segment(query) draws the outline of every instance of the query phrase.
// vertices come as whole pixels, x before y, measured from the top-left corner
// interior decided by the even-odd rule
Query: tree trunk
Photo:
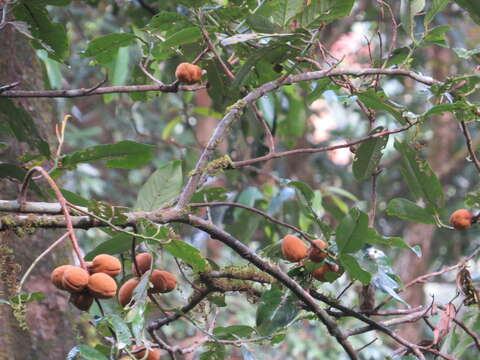
[[[67,245],[62,245],[41,260],[24,285],[23,292],[44,292],[46,297],[44,300],[27,304],[26,313],[20,309],[13,311],[11,307],[0,303],[0,360],[51,359],[65,359],[68,352],[74,345],[75,333],[74,319],[78,314],[68,303],[67,295],[54,288],[49,279],[50,273],[55,266],[69,262],[69,251]],[[0,298],[8,299],[16,294],[18,283],[22,275],[36,257],[58,238],[61,233],[47,230],[39,230],[33,235],[27,234],[19,238],[13,230],[0,232]],[[0,47],[4,55],[0,57],[0,78],[3,85],[20,80],[22,89],[40,89],[44,87],[42,80],[42,69],[30,45],[24,36],[14,30],[12,26],[8,25],[2,30],[0,37]],[[32,115],[36,125],[43,134],[52,134],[51,128],[53,115],[52,102],[44,99],[26,99],[15,104],[22,107]],[[12,163],[28,149],[26,145],[11,141],[8,149],[1,154],[3,161]],[[16,199],[20,185],[3,179],[0,183],[0,192],[3,198]],[[34,198],[29,194],[29,200]]]

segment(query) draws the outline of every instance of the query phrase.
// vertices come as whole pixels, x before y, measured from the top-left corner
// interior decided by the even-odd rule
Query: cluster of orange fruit
[[[138,272],[134,265],[132,265],[132,271],[136,277],[130,279],[123,284],[119,290],[118,297],[119,302],[123,307],[130,303],[135,289],[140,281],[140,277],[150,269],[152,262],[152,256],[148,253],[142,253],[135,256],[135,261],[138,267]],[[152,286],[149,290],[149,294],[162,293],[166,293],[175,289],[176,285],[176,279],[174,275],[166,271],[155,269],[151,272],[149,280]]]
[[[121,264],[119,260],[111,255],[102,254],[95,257],[92,262],[87,262],[87,267],[88,271],[80,267],[71,265],[63,265],[55,268],[51,274],[51,281],[57,288],[67,291],[71,294],[70,300],[79,310],[87,311],[93,303],[94,298],[105,299],[114,297],[117,290],[117,285],[113,277],[117,275],[121,272]]]
[[[283,256],[286,260],[293,262],[298,262],[308,257],[312,261],[318,263],[323,262],[327,255],[328,244],[324,240],[318,239],[313,241],[315,246],[308,247],[302,240],[295,236],[289,234],[283,238],[281,247]],[[324,262],[322,266],[312,271],[312,276],[316,279],[323,282],[327,281],[326,276],[327,273],[338,273],[340,269],[338,265]]]
[[[62,265],[54,269],[51,275],[51,281],[57,288],[71,293],[70,301],[79,309],[87,312],[95,299],[106,299],[114,297],[117,292],[117,285],[114,277],[120,274],[122,267],[120,262],[116,257],[106,254],[99,254],[90,262],[86,262],[87,270],[77,266],[69,265]],[[135,259],[138,267],[138,272],[134,265],[133,270],[135,277],[125,282],[121,287],[118,293],[118,299],[120,304],[124,307],[131,301],[134,290],[140,281],[140,277],[146,272],[150,270],[152,260],[152,256],[147,253],[137,254]],[[149,279],[152,287],[148,290],[150,294],[161,293],[166,293],[175,289],[176,285],[176,279],[174,275],[166,271],[156,269],[151,272]]]

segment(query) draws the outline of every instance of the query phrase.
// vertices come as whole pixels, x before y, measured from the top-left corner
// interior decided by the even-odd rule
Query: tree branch
[[[216,239],[222,242],[234,250],[238,254],[261,270],[272,276],[289,288],[298,298],[308,306],[311,311],[317,315],[320,320],[327,328],[330,334],[335,337],[351,359],[358,359],[358,356],[334,320],[332,320],[325,310],[318,306],[313,297],[309,294],[295,281],[286,274],[279,268],[262,259],[240,241],[211,223],[193,215],[187,215],[172,221],[177,222],[185,223],[202,230],[206,232]]]

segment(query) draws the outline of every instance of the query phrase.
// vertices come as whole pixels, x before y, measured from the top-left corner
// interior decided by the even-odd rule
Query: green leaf
[[[403,48],[398,48],[394,50],[393,51],[388,59],[387,63],[387,67],[390,67],[396,65],[403,64],[405,61],[409,56],[411,51],[410,48],[406,47],[401,47]]]
[[[352,256],[347,254],[340,254],[339,259],[342,265],[345,269],[349,275],[352,280],[358,280],[364,284],[364,285],[368,285],[371,281],[372,275],[368,272],[362,269],[359,264],[357,260]]]
[[[309,94],[307,95],[306,100],[307,104],[310,105],[316,100],[326,91],[332,88],[337,87],[337,85],[333,84],[330,78],[324,78],[316,81],[316,85],[314,90]]]
[[[37,56],[41,59],[45,66],[46,73],[50,89],[61,89],[63,85],[62,82],[63,78],[61,72],[61,65],[57,62],[48,57],[48,52],[42,49],[37,51]]]
[[[226,347],[222,344],[214,343],[210,343],[206,346],[211,350],[209,350],[201,354],[199,360],[222,360],[226,359],[225,348]]]
[[[117,52],[117,54],[112,62],[106,65],[109,69],[109,77],[112,86],[120,86],[125,84],[128,77],[129,71],[129,67],[130,53],[128,47],[120,47]],[[104,100],[107,104],[113,100],[113,99],[118,98],[119,94],[104,94],[103,96]]]
[[[322,23],[328,23],[347,16],[350,14],[355,2],[354,0],[312,0],[310,4],[296,17],[300,25],[306,28],[312,28],[317,27]]]
[[[353,253],[363,248],[364,245],[368,227],[368,216],[364,213],[356,208],[352,208],[346,216],[342,220],[336,230],[336,242],[340,253]]]
[[[33,302],[34,301],[40,301],[46,298],[45,294],[42,292],[34,292],[32,293],[23,293],[19,295],[15,296],[10,299],[10,302],[16,304]]]
[[[118,349],[122,349],[131,344],[131,333],[129,328],[122,318],[116,314],[109,314],[105,316],[105,320],[110,324],[115,334],[116,346]]]
[[[242,325],[232,325],[234,326],[222,327],[217,327],[213,330],[213,334],[217,337],[223,339],[228,339],[235,340],[239,338],[246,338],[250,336],[256,330],[250,326]]]
[[[97,61],[101,64],[107,64],[114,60],[118,53],[118,49],[122,47],[130,46],[135,42],[136,36],[132,34],[128,33],[113,33],[95,39],[89,42],[87,49],[82,53],[82,56],[89,57],[95,57]]]
[[[408,307],[411,306],[403,300],[397,293],[395,290],[398,288],[398,283],[382,269],[379,270],[375,277],[373,282],[377,288],[393,297],[398,301],[402,302],[404,304]]]
[[[294,16],[298,14],[301,10],[304,4],[304,0],[279,0],[274,2],[272,17],[276,23],[282,26],[286,26]]]
[[[385,111],[391,114],[400,124],[405,125],[406,122],[402,114],[405,109],[401,106],[392,102],[386,95],[383,91],[375,91],[374,89],[370,89],[366,91],[356,94],[359,100],[364,103],[367,108],[372,108],[372,109]]]
[[[385,245],[391,247],[395,247],[403,249],[407,249],[413,251],[420,259],[422,255],[420,246],[416,246],[410,247],[402,238],[396,237],[385,237],[378,234],[376,230],[372,228],[368,228],[368,233],[366,238],[366,242],[371,245],[375,245],[380,244]]]
[[[389,201],[386,211],[388,215],[397,217],[406,220],[426,224],[435,224],[435,220],[432,215],[430,211],[417,205],[409,200],[401,198],[396,198]]]
[[[86,345],[78,345],[73,348],[70,351],[67,356],[67,360],[79,359],[86,360],[108,360],[108,358],[100,352],[97,350]]]
[[[429,31],[425,33],[421,43],[418,45],[422,47],[426,46],[435,45],[436,45],[444,47],[449,47],[448,43],[446,39],[446,33],[451,30],[451,27],[446,25],[447,26],[438,26],[433,28]]]
[[[163,245],[163,248],[175,257],[181,259],[191,266],[194,272],[204,272],[208,264],[207,262],[198,249],[190,245],[183,241],[173,239],[168,243]]]
[[[89,252],[85,257],[85,261],[91,261],[96,255],[103,254],[108,254],[113,255],[120,254],[126,252],[130,250],[132,245],[132,236],[125,234],[118,234],[110,239],[99,244],[96,248]],[[137,239],[137,244],[143,241],[141,238]]]
[[[136,210],[151,211],[156,209],[179,194],[182,186],[182,162],[179,160],[175,160],[162,166],[153,173],[139,191],[135,207]]]
[[[109,168],[120,168],[129,169],[139,167],[145,165],[153,158],[155,147],[151,145],[148,145],[126,140],[113,144],[99,145],[88,148],[63,157],[61,161],[62,165],[61,167],[70,170],[76,168],[77,164],[82,163],[88,163],[103,160],[107,160],[106,165]]]
[[[440,12],[449,4],[450,0],[432,0],[428,11],[424,19],[424,24],[425,28],[428,28],[428,25],[432,22],[436,15]]]
[[[194,203],[205,202],[226,201],[227,199],[227,195],[226,195],[228,191],[224,188],[220,187],[209,187],[196,192],[192,197],[191,202]]]
[[[63,24],[52,22],[49,14],[43,2],[32,0],[25,0],[17,2],[13,11],[16,21],[28,24],[28,30],[32,38],[32,46],[36,49],[43,49],[48,52],[51,58],[59,62],[64,63],[64,59],[69,55],[69,43],[65,28]]]
[[[404,29],[411,39],[414,39],[414,35],[413,33],[415,25],[414,17],[420,12],[422,11],[425,6],[425,0],[401,0],[400,14],[402,25]]]
[[[382,152],[388,141],[388,135],[384,135],[362,143],[361,144],[355,153],[355,156],[353,164],[353,174],[357,180],[362,180],[371,177],[378,165],[382,156]],[[368,135],[373,135],[383,132],[384,128],[380,126],[372,130]]]
[[[162,43],[161,42],[161,46],[164,50],[170,47],[177,47],[182,45],[189,44],[195,42],[201,38],[202,36],[200,28],[196,27],[189,27],[179,31],[168,38]]]
[[[480,24],[480,3],[476,0],[455,0],[456,3],[467,11],[468,13],[477,24]]]
[[[439,180],[426,161],[420,157],[419,152],[412,149],[408,143],[395,140],[395,148],[401,153],[404,166],[402,172],[412,193],[417,200],[421,197],[429,206],[431,208],[435,211],[443,207],[443,192],[441,184]]]
[[[40,153],[46,157],[50,157],[50,152],[48,144],[41,136],[32,118],[28,112],[22,108],[15,105],[10,99],[4,98],[0,98],[0,114],[2,114],[6,121],[12,132],[19,142],[25,142],[33,149],[37,149]]]
[[[178,28],[186,26],[191,24],[188,18],[178,13],[170,12],[166,11],[162,11],[154,16],[146,26],[146,30],[157,32],[161,32]]]
[[[256,320],[257,329],[260,335],[267,336],[273,334],[276,330],[284,328],[292,322],[299,313],[299,307],[295,304],[297,300],[295,296],[284,294],[277,286],[272,286],[271,290],[268,291],[263,294],[261,301],[257,309]]]

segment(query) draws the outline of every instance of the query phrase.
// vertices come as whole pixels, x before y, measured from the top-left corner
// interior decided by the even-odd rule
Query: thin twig
[[[471,161],[472,161],[479,172],[480,172],[480,163],[475,152],[472,145],[472,139],[467,127],[464,121],[460,121],[460,125],[464,136],[466,140],[466,143],[468,151],[469,152]]]
[[[38,166],[36,166],[31,169],[26,174],[19,194],[18,201],[21,209],[26,200],[26,196],[29,182],[31,178],[35,172],[39,172],[47,181],[50,186],[54,192],[61,206],[64,215],[69,236],[71,240],[72,246],[78,258],[80,265],[83,269],[86,269],[86,265],[81,253],[75,233],[71,217],[67,208],[67,204],[66,200],[55,182],[44,169]]]
[[[26,271],[18,285],[18,293],[21,293],[21,290],[27,278],[31,272],[41,259],[51,251],[57,246],[66,238],[69,236],[69,232],[68,232],[64,234],[39,255],[32,263]]]

